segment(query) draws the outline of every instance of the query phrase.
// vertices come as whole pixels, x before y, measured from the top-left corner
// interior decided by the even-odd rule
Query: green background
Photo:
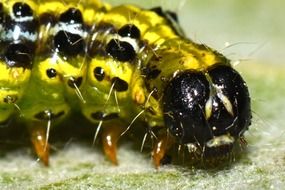
[[[196,169],[176,166],[165,166],[156,171],[152,166],[148,155],[132,149],[130,144],[123,144],[119,150],[119,157],[120,165],[116,167],[111,165],[104,157],[99,148],[92,148],[90,139],[90,145],[73,143],[72,139],[66,143],[64,148],[57,149],[51,157],[51,166],[47,168],[41,166],[31,155],[31,150],[27,148],[1,153],[0,162],[0,189],[144,189],[254,189],[284,189],[285,183],[285,127],[284,123],[285,111],[284,91],[285,93],[284,38],[285,30],[283,9],[285,5],[283,0],[228,0],[211,0],[203,1],[199,0],[155,1],[144,0],[143,6],[148,7],[160,5],[178,12],[181,24],[191,39],[198,42],[208,44],[232,59],[236,69],[241,73],[247,82],[250,90],[253,106],[253,123],[246,135],[248,142],[248,148],[241,158],[230,166],[219,170]],[[122,1],[112,1],[117,5]],[[225,46],[230,43],[230,47]]]

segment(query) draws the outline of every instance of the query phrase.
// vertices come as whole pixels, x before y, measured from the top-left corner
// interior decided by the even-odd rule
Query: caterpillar
[[[153,140],[152,157],[155,167],[159,167],[173,147],[177,145],[199,160],[219,161],[230,155],[236,143],[243,140],[245,132],[251,124],[251,110],[250,97],[247,85],[238,72],[232,67],[229,59],[213,49],[203,44],[198,44],[187,38],[180,27],[176,14],[159,8],[145,9],[132,5],[111,6],[96,0],[71,1],[67,2],[54,0],[37,1],[33,0],[1,0],[0,11],[0,124],[7,123],[11,118],[21,121],[27,128],[36,154],[45,166],[49,164],[49,132],[58,123],[63,123],[69,114],[79,112],[91,122],[96,130],[95,139],[100,134],[105,155],[113,164],[118,164],[116,153],[118,140],[128,132],[130,128],[144,127]],[[146,135],[137,134],[136,138],[146,137]],[[136,125],[137,121],[144,125]]]

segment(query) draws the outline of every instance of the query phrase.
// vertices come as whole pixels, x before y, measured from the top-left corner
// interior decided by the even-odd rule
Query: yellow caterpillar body
[[[95,139],[100,133],[105,154],[113,163],[117,165],[116,148],[118,139],[139,121],[143,122],[149,133],[155,140],[152,153],[155,166],[159,166],[172,147],[176,144],[187,149],[189,153],[198,156],[202,160],[218,160],[231,154],[234,145],[243,135],[250,125],[251,117],[250,99],[247,87],[240,75],[232,67],[229,60],[219,53],[203,44],[198,44],[185,37],[179,26],[176,15],[160,8],[144,9],[131,5],[124,5],[113,7],[95,0],[73,1],[66,2],[54,0],[39,1],[33,0],[1,0],[0,8],[0,123],[5,123],[11,118],[16,118],[24,122],[28,128],[37,156],[48,166],[49,149],[48,140],[50,128],[56,123],[63,121],[71,112],[80,112],[93,123],[96,130]]]

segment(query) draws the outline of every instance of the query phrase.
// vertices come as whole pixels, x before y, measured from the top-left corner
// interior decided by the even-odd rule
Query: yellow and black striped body
[[[248,127],[251,119],[249,94],[246,85],[237,72],[233,70],[228,59],[205,45],[195,43],[184,36],[182,31],[179,27],[176,15],[170,12],[164,12],[160,7],[149,10],[130,5],[124,5],[113,7],[95,0],[73,1],[68,2],[49,0],[39,2],[30,0],[20,1],[15,0],[9,1],[2,0],[0,6],[0,74],[0,122],[4,122],[16,115],[28,125],[32,134],[32,139],[38,155],[43,160],[41,156],[46,150],[41,151],[36,147],[43,142],[36,142],[33,137],[43,136],[45,131],[55,122],[62,121],[70,112],[80,112],[94,124],[94,128],[102,129],[106,137],[116,134],[116,138],[127,131],[134,121],[143,121],[150,130],[159,129],[159,134],[166,134],[178,144],[198,149],[209,149],[208,154],[214,149],[222,154],[227,154],[233,143],[240,138]],[[228,147],[227,151],[220,151],[220,147]]]

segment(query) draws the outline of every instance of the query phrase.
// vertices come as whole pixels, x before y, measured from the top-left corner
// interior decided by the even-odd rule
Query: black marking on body
[[[105,76],[104,69],[101,67],[96,67],[93,72],[94,76],[98,81],[102,81],[103,80]]]
[[[62,53],[63,56],[68,56],[72,57],[82,53],[84,52],[85,42],[83,38],[80,35],[71,33],[66,31],[60,30],[54,37],[54,46],[59,53]]]
[[[21,32],[27,32],[33,34],[34,34],[37,32],[39,25],[38,21],[33,15],[33,11],[28,4],[18,2],[13,5],[13,12],[16,18],[20,19],[24,19],[26,17],[31,17],[31,19],[29,20],[18,21],[14,20],[9,16],[6,18],[6,27],[10,29],[14,30],[14,27],[17,26],[21,29]]]
[[[18,43],[20,44],[10,44],[7,48],[4,54],[5,60],[7,66],[12,68],[13,67],[21,67],[25,69],[31,69],[32,65],[33,53],[31,52],[31,48],[27,45],[23,43]]]
[[[118,30],[118,34],[123,37],[128,37],[136,39],[140,39],[140,31],[135,25],[131,24],[127,24],[125,25]]]
[[[54,27],[59,27],[59,31],[55,34],[53,41],[54,47],[56,51],[66,58],[70,57],[74,57],[85,52],[85,40],[84,40],[82,35],[84,34],[84,26],[82,14],[79,9],[73,8],[69,8],[68,10],[62,13],[59,17],[59,24]],[[46,17],[47,21],[48,23],[49,17]],[[66,30],[61,27],[65,27],[68,29]],[[52,16],[50,19],[53,19]],[[70,29],[67,28],[70,27]],[[77,32],[72,32],[75,31]]]
[[[49,69],[48,70],[47,68],[46,73],[49,78],[53,78],[56,77],[57,73],[55,69],[51,68]]]
[[[78,23],[82,24],[83,22],[82,14],[79,9],[73,8],[69,8],[69,9],[60,15],[59,21],[69,24],[73,24]]]
[[[136,57],[136,53],[133,46],[129,43],[124,41],[121,41],[113,39],[107,44],[106,51],[109,55],[110,55],[115,59],[119,61],[126,62],[131,62]]]
[[[43,111],[39,112],[38,113],[34,115],[35,118],[39,120],[46,121],[48,121],[56,119],[64,115],[66,113],[63,111],[61,111],[57,113],[54,113],[48,110]]]
[[[95,112],[91,114],[91,117],[96,120],[100,120],[105,121],[114,119],[119,118],[119,114],[117,113],[111,113],[107,114],[99,111],[97,112]]]
[[[31,35],[36,35],[38,31],[39,23],[37,19],[35,18],[31,20],[27,21],[24,21],[18,22],[14,20],[9,16],[5,16],[4,26],[5,28],[5,32],[8,33],[9,31],[9,30],[14,32],[15,28],[15,26],[21,30],[18,39],[24,38],[24,33],[29,33]],[[26,40],[32,40],[27,38]],[[15,40],[14,38],[13,40]]]
[[[29,5],[25,3],[17,2],[13,5],[13,13],[15,17],[20,18],[26,17],[33,16],[33,12]]]
[[[3,8],[3,6],[0,12],[0,21],[3,29],[2,30],[4,31],[1,31],[2,35],[1,44],[5,44],[5,43],[9,45],[9,43],[18,43],[22,42],[26,43],[27,41],[32,42],[34,43],[37,39],[37,35],[39,26],[38,19],[33,15],[33,11],[30,7],[30,6],[24,3],[16,2],[13,6],[11,15],[5,14]],[[31,48],[34,49],[35,44],[31,44]]]
[[[68,80],[68,82],[67,83],[69,87],[74,88],[79,88],[82,83],[83,78],[81,77],[76,78],[72,77]]]
[[[114,79],[113,77],[111,81],[112,83],[113,85],[114,83],[114,88],[113,86],[114,90],[116,90],[117,92],[121,92],[129,90],[128,89],[128,84],[127,82],[123,80],[118,77],[114,77]]]

